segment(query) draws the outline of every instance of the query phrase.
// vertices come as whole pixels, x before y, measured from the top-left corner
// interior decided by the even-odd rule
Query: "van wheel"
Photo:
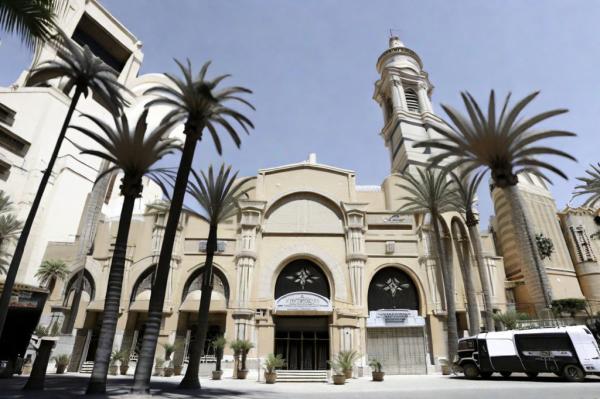
[[[526,374],[529,378],[533,378],[532,379],[537,377],[539,373],[537,372],[526,372]]]
[[[466,378],[469,379],[474,379],[478,377],[480,373],[478,368],[475,364],[471,363],[468,363],[463,366],[463,372]]]
[[[504,371],[499,373],[505,378],[509,378],[511,376],[512,372],[508,371]]]
[[[570,382],[582,382],[585,378],[585,372],[577,365],[570,364],[570,365],[565,366],[563,370],[563,377],[569,381]]]

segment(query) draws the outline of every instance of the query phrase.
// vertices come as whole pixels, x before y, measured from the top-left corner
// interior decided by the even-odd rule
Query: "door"
[[[292,370],[325,370],[328,368],[329,348],[328,319],[324,317],[314,317],[310,318],[302,317],[279,317],[275,319],[276,324],[275,333],[274,354],[280,354],[286,361],[285,369]]]
[[[426,346],[424,330],[422,327],[402,327],[400,328],[369,328],[367,331],[367,351],[369,360],[376,359],[380,361],[386,374],[427,374],[426,359]]]

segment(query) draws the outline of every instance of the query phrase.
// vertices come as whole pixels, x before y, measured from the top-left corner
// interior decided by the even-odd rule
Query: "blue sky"
[[[373,85],[378,78],[375,66],[377,58],[386,47],[390,28],[394,28],[406,45],[420,55],[435,87],[433,99],[435,111],[442,115],[440,103],[460,106],[459,91],[468,90],[485,103],[490,89],[495,89],[500,96],[511,90],[514,97],[521,97],[536,89],[542,92],[530,109],[530,113],[562,107],[571,111],[550,121],[547,126],[576,131],[578,138],[551,141],[555,145],[578,157],[579,163],[549,159],[572,176],[581,176],[589,163],[598,162],[600,95],[600,1],[436,1],[248,0],[244,1],[154,0],[103,0],[102,4],[142,41],[145,58],[141,72],[177,72],[172,58],[184,59],[188,56],[197,69],[206,60],[213,60],[212,74],[232,73],[230,84],[240,84],[255,90],[252,99],[258,110],[250,115],[257,128],[251,135],[244,137],[241,151],[229,144],[225,146],[223,159],[247,175],[255,174],[258,169],[301,161],[311,152],[317,152],[319,162],[356,170],[358,184],[381,184],[389,170],[389,157],[379,133],[382,126],[381,110],[372,99]],[[31,55],[16,39],[3,35],[0,50],[0,85],[6,85],[14,81],[21,70],[29,64]],[[569,201],[575,180],[564,181],[557,177],[552,189],[560,209]],[[202,142],[196,157],[199,166],[219,161],[211,142]],[[489,194],[483,187],[480,194],[484,228],[492,211]]]

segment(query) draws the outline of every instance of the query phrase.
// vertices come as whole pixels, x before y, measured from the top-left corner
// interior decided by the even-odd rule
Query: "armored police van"
[[[525,372],[530,378],[534,378],[540,373],[550,372],[563,377],[569,381],[579,382],[584,380],[586,374],[600,375],[600,352],[597,342],[588,328],[584,326],[572,326],[568,327],[545,328],[484,333],[459,340],[458,349],[458,357],[454,365],[461,367],[466,378],[473,379],[479,377],[487,378],[496,372],[507,378],[514,372]]]

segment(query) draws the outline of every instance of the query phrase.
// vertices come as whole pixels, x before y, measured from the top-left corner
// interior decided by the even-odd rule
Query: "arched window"
[[[148,294],[148,298],[143,299],[149,299],[152,288],[155,270],[155,266],[152,266],[147,269],[139,276],[134,285],[131,296],[130,301],[133,302],[137,298],[139,294],[141,294],[146,291]]]
[[[94,300],[95,292],[95,286],[93,278],[89,271],[84,269],[83,274],[83,283],[82,292],[87,293],[90,301]],[[69,281],[66,286],[64,294],[63,306],[70,306],[70,303],[73,291],[75,291],[79,273],[76,273]]]
[[[330,298],[330,290],[328,280],[325,274],[319,266],[310,260],[304,259],[299,259],[291,262],[283,268],[277,279],[275,289],[275,299],[289,293],[301,291],[313,292],[327,298]]]
[[[402,309],[419,310],[419,302],[417,289],[411,278],[404,272],[398,268],[394,267],[385,267],[376,273],[370,283],[368,293],[368,307],[369,311],[373,310],[390,309]]]
[[[219,297],[224,298],[227,306],[229,299],[229,287],[225,275],[220,270],[213,267],[213,275],[214,283],[213,292],[210,299],[214,300]],[[195,271],[188,279],[184,287],[181,301],[183,303],[188,295],[189,294],[195,291],[201,292],[202,284],[203,282],[204,266]]]
[[[419,113],[420,109],[418,97],[414,90],[410,88],[409,88],[405,90],[405,96],[407,104],[408,111],[411,112]]]

